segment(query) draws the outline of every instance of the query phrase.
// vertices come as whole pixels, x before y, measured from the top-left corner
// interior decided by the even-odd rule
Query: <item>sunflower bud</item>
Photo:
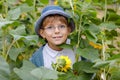
[[[66,64],[66,63],[65,59],[59,59],[58,58],[57,63],[60,67],[64,67]]]

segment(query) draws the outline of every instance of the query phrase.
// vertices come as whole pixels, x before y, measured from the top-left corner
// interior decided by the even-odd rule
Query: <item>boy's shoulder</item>
[[[42,53],[43,49],[44,46],[42,46],[32,54],[34,55],[32,56],[37,55],[38,55]]]
[[[42,54],[43,48],[45,46],[41,46],[37,51],[33,53],[32,58],[31,56],[30,61],[38,67],[41,66],[43,66],[43,52]]]

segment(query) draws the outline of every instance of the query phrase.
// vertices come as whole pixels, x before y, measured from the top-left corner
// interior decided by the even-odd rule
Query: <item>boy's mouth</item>
[[[57,39],[57,40],[62,38],[62,36],[56,36],[52,38],[56,39]]]

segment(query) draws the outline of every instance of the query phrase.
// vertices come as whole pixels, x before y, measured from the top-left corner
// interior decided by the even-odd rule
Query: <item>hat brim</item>
[[[39,30],[42,24],[42,22],[46,16],[47,17],[48,15],[52,15],[56,14],[61,15],[69,19],[70,19],[71,33],[75,28],[75,24],[73,20],[68,14],[63,11],[57,10],[51,10],[46,12],[40,16],[35,24],[35,31],[39,36]]]

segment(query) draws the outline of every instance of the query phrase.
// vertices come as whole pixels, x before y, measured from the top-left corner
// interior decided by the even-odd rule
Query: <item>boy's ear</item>
[[[46,38],[45,37],[44,33],[42,29],[39,30],[39,34],[42,38]]]

